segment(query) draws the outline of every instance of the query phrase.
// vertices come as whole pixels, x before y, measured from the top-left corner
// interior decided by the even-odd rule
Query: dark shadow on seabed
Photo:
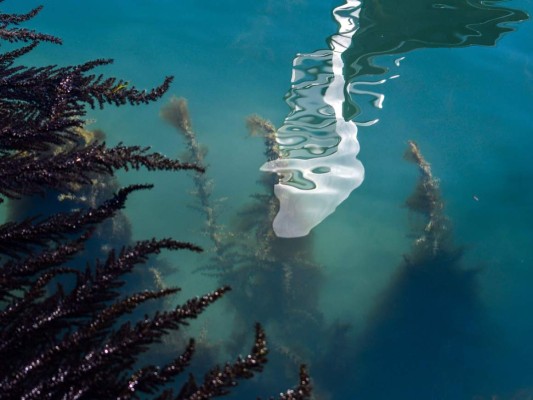
[[[422,231],[410,254],[396,272],[369,315],[368,324],[354,346],[353,370],[355,382],[346,389],[347,393],[365,399],[408,398],[468,399],[481,395],[489,398],[496,393],[510,393],[525,384],[524,376],[509,379],[506,372],[510,358],[504,355],[504,345],[495,328],[489,321],[479,297],[478,273],[461,263],[461,250],[452,243],[451,233],[446,224],[432,229],[442,229],[439,246],[434,249],[424,248],[428,243],[419,241],[427,236],[428,230]],[[355,81],[359,78],[382,74],[387,70],[372,62],[377,55],[402,54],[419,48],[462,47],[476,45],[493,46],[502,35],[513,30],[508,24],[526,20],[529,16],[525,12],[505,7],[498,7],[499,2],[466,1],[452,0],[440,3],[429,1],[414,1],[398,2],[383,0],[365,1],[360,14],[359,29],[354,36],[351,47],[344,54],[346,82]],[[431,224],[428,206],[432,202],[423,195],[432,185],[425,181],[423,170],[421,180],[407,205],[414,213],[425,214]],[[344,108],[345,118],[350,119],[360,112],[359,106],[348,97]],[[442,203],[436,190],[433,200]]]
[[[524,376],[509,379],[504,372],[508,368],[501,338],[487,316],[480,298],[476,271],[461,262],[462,250],[454,245],[447,221],[442,212],[442,201],[437,187],[422,169],[421,180],[407,205],[412,211],[426,218],[411,252],[400,266],[372,309],[362,334],[355,341],[349,327],[339,324],[327,342],[333,351],[330,357],[315,363],[313,374],[322,386],[335,387],[333,398],[384,399],[456,399],[489,398],[496,393],[511,393],[524,386]],[[359,28],[353,36],[350,48],[343,53],[345,82],[349,83],[383,74],[387,69],[376,64],[374,58],[382,55],[403,54],[414,49],[464,47],[474,45],[493,46],[504,33],[515,30],[506,24],[529,19],[525,12],[497,6],[499,2],[463,1],[453,0],[444,2],[371,0],[363,2],[360,13]],[[360,114],[362,108],[347,94],[343,109],[345,119],[349,120]],[[416,147],[409,147],[413,155]]]
[[[370,312],[362,334],[354,341],[346,339],[346,335],[340,335],[341,357],[335,357],[335,362],[323,361],[319,370],[312,371],[322,379],[327,376],[334,377],[328,383],[336,387],[335,398],[380,399],[447,399],[451,400],[516,399],[528,399],[532,389],[527,377],[528,365],[522,364],[522,370],[510,378],[508,372],[509,368],[516,369],[496,326],[492,323],[480,299],[477,278],[480,271],[470,268],[462,261],[463,249],[453,243],[451,224],[443,212],[444,205],[437,182],[415,143],[411,142],[405,157],[419,166],[420,177],[413,193],[405,203],[410,212],[415,238],[411,249]]]
[[[353,354],[354,379],[348,391],[357,398],[366,399],[412,398],[427,399],[471,399],[476,395],[494,393],[499,389],[492,373],[494,357],[495,331],[487,319],[484,308],[479,298],[476,276],[478,272],[467,267],[461,262],[462,249],[454,244],[450,224],[443,212],[444,205],[437,182],[433,176],[429,165],[423,158],[416,144],[410,142],[406,155],[407,159],[416,163],[420,171],[420,177],[413,193],[405,203],[412,215],[415,237],[411,251],[400,266],[370,312],[365,330],[357,340]]]

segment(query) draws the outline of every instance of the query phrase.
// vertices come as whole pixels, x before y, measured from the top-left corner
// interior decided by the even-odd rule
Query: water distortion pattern
[[[361,2],[357,0],[348,0],[346,3],[334,9],[332,14],[339,25],[339,32],[328,39],[330,50],[319,50],[309,54],[298,54],[294,60],[291,87],[287,101],[292,110],[276,134],[281,150],[280,158],[267,162],[261,167],[261,171],[276,172],[280,179],[273,189],[280,203],[280,209],[273,222],[273,229],[277,236],[288,238],[305,236],[336,209],[364,179],[364,167],[356,157],[359,151],[359,144],[357,140],[357,125],[352,121],[343,118],[343,106],[345,99],[349,95],[343,72],[344,63],[342,57],[351,44],[353,36],[357,30]]]

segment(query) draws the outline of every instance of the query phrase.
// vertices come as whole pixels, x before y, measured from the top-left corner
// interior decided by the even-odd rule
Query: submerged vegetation
[[[272,175],[264,176],[260,182],[262,191],[251,196],[253,200],[238,212],[231,229],[221,227],[214,218],[205,228],[220,239],[212,250],[212,261],[200,269],[204,273],[218,277],[220,282],[231,281],[236,293],[229,301],[229,315],[234,314],[233,343],[226,344],[230,351],[241,351],[247,314],[254,313],[271,330],[271,362],[276,367],[261,384],[267,387],[273,383],[292,379],[294,368],[305,360],[314,379],[314,399],[342,399],[348,396],[361,399],[410,398],[482,399],[489,393],[497,393],[502,389],[497,378],[488,384],[485,377],[495,377],[501,366],[498,356],[491,353],[494,329],[487,317],[478,290],[479,270],[470,267],[463,261],[463,248],[455,244],[450,220],[444,213],[444,203],[438,182],[416,143],[409,141],[404,158],[416,165],[420,174],[413,191],[405,203],[410,214],[412,247],[368,314],[366,323],[356,335],[352,320],[327,322],[318,303],[324,279],[321,266],[313,259],[313,235],[296,239],[280,239],[273,234],[271,222],[277,211],[277,202],[272,192]],[[246,121],[251,135],[264,138],[266,159],[277,158],[277,145],[274,139],[275,126],[256,115]],[[202,206],[209,210],[213,208],[210,195],[200,199]],[[207,192],[200,187],[207,181],[197,181],[196,195]],[[196,157],[190,146],[190,161],[205,161]]]
[[[204,400],[229,394],[238,383],[262,372],[268,359],[270,372],[237,389],[244,399],[298,382],[298,386],[276,397],[283,400],[413,398],[482,399],[500,390],[497,380],[491,381],[498,360],[491,358],[492,330],[478,292],[478,271],[465,264],[462,247],[455,244],[438,182],[416,143],[410,141],[404,158],[417,166],[420,176],[406,203],[415,240],[369,313],[365,325],[355,330],[351,320],[328,321],[319,303],[325,279],[322,266],[315,260],[315,234],[289,240],[276,237],[271,226],[279,207],[273,189],[277,176],[262,175],[259,190],[226,227],[219,222],[220,202],[213,195],[213,182],[208,176],[207,149],[198,141],[186,99],[173,97],[161,110],[161,117],[176,129],[186,142],[182,162],[137,146],[106,146],[103,133],[87,130],[86,107],[137,105],[158,101],[168,90],[173,77],[167,77],[157,88],[143,92],[124,80],[92,74],[93,69],[109,64],[112,60],[97,60],[74,66],[27,67],[16,63],[41,42],[61,43],[60,38],[19,27],[41,10],[37,8],[24,15],[0,14],[0,40],[23,46],[0,55],[0,203],[8,199],[9,217],[0,227],[0,399],[145,399]],[[167,238],[132,242],[126,217],[120,213],[131,193],[152,188],[148,183],[120,188],[114,176],[117,170],[136,169],[190,171],[197,208],[205,220],[204,232],[211,241],[210,259],[195,269],[217,280],[218,289],[169,308],[170,300],[180,289],[165,283],[165,274],[152,265],[139,269],[163,250],[204,251],[195,244]],[[393,3],[370,1],[364,5],[356,44],[350,47],[348,78],[382,72],[370,59],[377,54],[396,54],[423,45],[433,47],[492,43],[506,29],[498,24],[525,18],[490,5],[468,4],[476,13],[462,23],[469,28],[462,42],[444,35],[445,42],[424,43],[410,31],[401,48],[379,33],[388,19],[406,26],[402,13],[387,12]],[[232,330],[228,342],[208,343],[201,335],[189,340],[181,329],[224,296],[228,309],[224,316]],[[245,121],[251,135],[264,139],[266,162],[280,157],[274,124],[254,114]],[[216,365],[215,355],[250,353],[224,365]],[[379,39],[378,49],[365,49],[368,35]],[[252,349],[248,350],[251,320],[257,321]],[[373,12],[388,14],[373,25]],[[312,397],[310,381],[305,363],[314,377]],[[172,357],[163,363],[157,356],[163,353]],[[191,364],[201,357],[201,372]],[[355,102],[346,114],[357,115]],[[204,360],[200,351],[212,352]]]
[[[477,272],[462,263],[462,249],[454,244],[451,224],[444,212],[444,203],[440,192],[439,185],[416,143],[410,141],[404,157],[416,165],[419,171],[419,177],[413,192],[406,202],[411,218],[414,239],[410,253],[405,255],[403,263],[397,267],[389,283],[380,294],[376,303],[369,312],[367,323],[353,350],[353,362],[359,373],[353,384],[352,390],[362,398],[385,398],[392,395],[401,398],[419,397],[424,398],[470,399],[489,385],[478,386],[490,365],[489,359],[491,330],[478,295],[477,282]],[[468,374],[469,380],[463,379]]]
[[[314,235],[289,240],[276,237],[272,229],[272,221],[278,210],[278,203],[272,190],[278,178],[270,174],[260,179],[261,188],[235,216],[233,224],[223,228],[217,221],[218,206],[212,196],[212,182],[206,178],[195,179],[196,194],[206,221],[206,232],[213,242],[212,260],[198,270],[215,277],[221,282],[231,282],[235,292],[229,300],[228,314],[234,315],[232,342],[226,346],[232,351],[241,351],[246,315],[255,314],[271,332],[273,373],[259,383],[267,387],[274,381],[283,381],[295,371],[294,366],[305,360],[314,379],[314,399],[356,399],[406,398],[481,399],[506,390],[497,375],[504,376],[505,363],[493,352],[494,330],[485,312],[478,288],[479,269],[467,265],[461,246],[455,244],[450,221],[444,212],[444,202],[438,183],[417,145],[410,141],[404,158],[416,165],[420,174],[413,192],[406,201],[414,238],[411,247],[370,310],[363,326],[354,327],[351,320],[328,322],[319,304],[324,278],[322,268],[314,258]],[[344,80],[353,83],[367,75],[382,75],[385,69],[373,62],[378,55],[401,54],[419,48],[493,45],[503,33],[512,30],[506,23],[528,19],[526,13],[499,6],[495,3],[452,1],[450,6],[421,1],[409,1],[398,8],[397,1],[363,1],[359,21],[360,25],[345,55]],[[186,101],[176,99],[162,113],[163,117],[185,136],[188,146],[187,160],[205,166],[205,151],[195,138]],[[266,162],[280,157],[274,124],[256,115],[246,120],[250,134],[264,138]],[[354,99],[347,99],[343,106],[345,120],[350,120],[361,112]]]
[[[270,363],[274,364],[274,368],[260,383],[263,392],[277,383],[295,379],[294,373],[301,364],[316,357],[316,351],[322,351],[320,344],[323,322],[323,318],[318,306],[319,294],[322,280],[321,268],[313,259],[313,236],[288,240],[276,237],[272,229],[272,221],[277,211],[278,203],[273,193],[273,182],[276,178],[272,175],[264,176],[260,182],[264,192],[252,195],[252,201],[239,211],[231,227],[224,227],[217,222],[218,204],[212,197],[212,182],[202,174],[194,178],[195,194],[200,204],[198,210],[206,219],[205,232],[213,244],[211,261],[198,270],[215,277],[221,282],[232,282],[233,296],[227,298],[234,321],[231,341],[225,345],[230,352],[240,352],[246,335],[248,315],[253,315],[274,333],[271,343]],[[198,165],[205,165],[204,154],[193,130],[186,99],[174,99],[161,110],[161,117],[175,128],[184,136],[187,149],[185,158]],[[272,123],[254,114],[245,122],[251,135],[264,138],[265,144],[265,155],[269,160],[278,157],[278,146],[275,140],[276,129]]]
[[[203,273],[216,276],[220,282],[231,282],[236,293],[229,299],[230,313],[234,315],[233,337],[237,340],[227,345],[231,351],[241,351],[247,314],[254,313],[273,333],[271,362],[276,365],[275,374],[270,373],[265,385],[291,377],[294,366],[306,361],[314,378],[314,392],[317,399],[342,398],[347,394],[364,399],[395,397],[408,398],[423,393],[425,397],[468,398],[480,393],[481,387],[461,388],[461,377],[470,368],[476,369],[469,376],[483,376],[484,370],[474,365],[488,352],[490,330],[477,294],[476,271],[461,265],[462,249],[454,245],[451,224],[446,216],[438,182],[416,144],[410,141],[404,157],[419,169],[419,179],[412,194],[406,201],[415,238],[410,253],[405,255],[392,280],[369,315],[367,324],[356,337],[350,321],[327,322],[318,304],[324,279],[321,266],[313,259],[313,235],[291,240],[275,237],[271,223],[277,211],[278,204],[274,195],[271,175],[264,176],[261,181],[262,192],[254,194],[250,203],[238,211],[231,229],[225,228],[209,217],[213,202],[205,187],[209,180],[196,180],[196,193],[208,222],[206,228],[210,236],[219,238],[218,242],[213,241],[212,261],[201,269]],[[273,124],[256,115],[246,120],[250,134],[264,138],[266,159],[278,157]],[[189,159],[194,162],[206,162],[194,154],[199,145],[197,140],[188,139]],[[454,377],[440,375],[449,369],[455,371]],[[446,350],[451,342],[454,348],[450,353]],[[187,103],[180,99],[180,111]],[[450,380],[456,383],[450,388]]]
[[[157,310],[150,316],[134,317],[137,308],[147,302],[163,298],[178,292],[178,288],[145,289],[131,294],[124,292],[126,277],[137,265],[146,263],[149,256],[164,250],[203,251],[195,244],[168,239],[153,239],[132,243],[117,250],[109,249],[105,258],[83,263],[79,257],[103,222],[113,220],[132,192],[149,189],[151,185],[134,185],[118,190],[114,196],[96,205],[84,200],[102,183],[109,190],[117,183],[111,178],[117,169],[182,170],[204,171],[203,165],[177,161],[137,146],[108,146],[85,128],[86,107],[148,103],[158,100],[168,89],[173,77],[167,77],[161,85],[150,91],[142,91],[122,80],[91,74],[92,69],[112,62],[101,59],[74,66],[27,67],[16,63],[20,57],[34,49],[40,42],[61,43],[60,38],[18,27],[41,11],[39,7],[25,14],[0,14],[0,40],[25,45],[0,55],[0,195],[15,203],[34,195],[52,195],[66,210],[39,217],[32,215],[0,225],[0,398],[5,399],[121,399],[153,397],[159,399],[207,399],[227,394],[242,379],[248,379],[263,369],[268,351],[264,330],[257,324],[254,344],[249,354],[223,366],[205,367],[203,380],[190,375],[175,386],[172,382],[186,370],[195,352],[195,341],[191,339],[181,352],[174,349],[175,359],[162,366],[144,364],[141,357],[152,345],[198,316],[209,306],[227,293],[230,287],[224,286],[203,296],[194,298],[170,310]],[[300,369],[299,386],[280,395],[279,399],[309,399],[310,389],[309,379],[303,365]]]

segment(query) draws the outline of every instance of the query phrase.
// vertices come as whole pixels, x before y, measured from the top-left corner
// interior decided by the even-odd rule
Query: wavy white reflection
[[[291,95],[287,101],[292,110],[277,133],[277,139],[285,157],[265,163],[260,170],[278,173],[280,181],[273,189],[280,203],[280,209],[273,223],[273,228],[277,236],[287,238],[305,236],[317,225],[335,210],[364,179],[364,167],[356,157],[359,151],[359,144],[357,140],[357,125],[353,122],[344,120],[342,111],[347,89],[343,73],[342,53],[350,46],[352,38],[358,27],[358,21],[361,2],[348,0],[345,4],[334,9],[333,14],[339,25],[339,32],[331,37],[329,42],[330,50],[322,50],[309,54],[300,54],[294,59],[291,87]]]

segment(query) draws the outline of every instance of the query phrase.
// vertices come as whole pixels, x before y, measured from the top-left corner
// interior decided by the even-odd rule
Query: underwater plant
[[[263,369],[268,351],[264,330],[256,324],[254,344],[249,354],[223,366],[208,367],[203,380],[190,375],[174,386],[173,381],[186,371],[196,348],[193,338],[170,362],[160,366],[143,363],[142,357],[152,344],[159,342],[165,335],[182,327],[229,291],[227,285],[169,310],[162,310],[130,322],[130,315],[145,303],[177,293],[180,289],[172,287],[127,294],[123,292],[126,277],[140,264],[144,264],[149,256],[167,250],[203,251],[197,245],[168,238],[141,241],[108,252],[106,257],[83,265],[77,259],[98,227],[118,213],[132,192],[149,189],[152,185],[142,184],[122,188],[112,197],[97,205],[85,203],[75,208],[45,216],[30,216],[18,221],[7,221],[0,226],[0,399],[137,399],[141,398],[193,400],[208,399],[225,395],[242,379],[249,379]],[[0,39],[12,43],[23,42],[23,46],[0,55],[0,202],[53,192],[60,193],[59,200],[76,196],[81,191],[89,192],[95,183],[109,180],[117,169],[184,170],[205,171],[201,165],[169,159],[146,148],[121,145],[108,147],[96,137],[86,141],[86,107],[147,103],[158,100],[167,90],[173,77],[167,77],[161,85],[150,91],[141,91],[119,79],[89,74],[96,67],[108,64],[112,61],[100,59],[69,67],[29,67],[15,64],[17,60],[42,42],[61,43],[60,38],[18,27],[41,11],[40,6],[25,14],[0,14]],[[310,395],[310,379],[302,365],[297,387],[279,395],[280,400],[306,400]]]
[[[319,291],[323,280],[321,268],[313,259],[313,235],[288,240],[277,237],[272,228],[272,221],[278,210],[278,204],[272,189],[274,176],[265,174],[260,179],[261,191],[251,195],[251,201],[238,210],[233,223],[223,226],[217,222],[218,208],[217,200],[212,199],[212,182],[203,175],[198,174],[194,179],[196,189],[193,193],[199,204],[196,208],[206,218],[205,233],[212,241],[211,261],[197,270],[204,274],[217,277],[219,282],[231,282],[234,294],[227,298],[228,310],[234,322],[230,341],[226,345],[227,351],[231,353],[243,351],[242,344],[245,339],[247,315],[253,314],[274,334],[270,337],[271,351],[269,361],[274,366],[258,383],[264,391],[274,384],[295,378],[294,373],[303,364],[314,357],[323,337],[323,317],[318,307]],[[184,158],[202,166],[206,165],[204,148],[193,130],[186,100],[174,98],[161,110],[161,117],[172,125],[185,139],[187,150]],[[269,160],[279,157],[279,148],[275,139],[276,129],[273,124],[257,115],[251,115],[245,122],[251,136],[263,138],[265,145],[265,156]],[[314,397],[318,393],[314,387]]]
[[[196,135],[192,128],[192,123],[188,107],[187,100],[183,98],[172,97],[169,102],[161,109],[160,114],[161,118],[175,128],[185,139],[186,150],[182,156],[205,170],[206,165],[205,160],[207,149],[198,142]],[[213,186],[212,180],[208,179],[205,173],[194,174],[192,178],[196,191],[194,194],[198,199],[201,205],[195,207],[205,216],[205,230],[213,244],[215,252],[219,258],[222,257],[222,247],[220,229],[216,221],[217,206],[216,201],[211,198]]]
[[[478,280],[479,270],[468,266],[463,259],[463,248],[454,244],[451,222],[444,212],[444,204],[437,179],[433,175],[430,165],[424,158],[417,144],[410,140],[404,158],[418,167],[419,176],[413,192],[405,204],[411,215],[413,240],[411,249],[399,266],[369,312],[366,325],[349,352],[351,364],[357,372],[349,389],[358,398],[386,398],[391,396],[409,398],[471,399],[482,390],[492,386],[486,381],[494,364],[491,354],[493,328],[487,318],[484,306],[479,295]]]
[[[453,245],[448,221],[442,211],[443,203],[434,178],[425,172],[414,193],[407,201],[407,207],[420,217],[416,241],[394,280],[383,294],[385,307],[376,306],[372,313],[370,325],[358,342],[348,335],[348,324],[325,325],[316,303],[321,282],[320,270],[313,260],[313,240],[299,240],[328,215],[362,181],[362,167],[357,160],[357,123],[352,120],[362,112],[350,95],[363,94],[375,97],[378,108],[384,96],[355,89],[355,85],[383,83],[357,81],[371,75],[382,75],[387,69],[376,64],[375,58],[381,55],[400,54],[423,47],[460,47],[472,45],[493,45],[500,36],[511,29],[504,24],[524,20],[528,16],[521,12],[497,6],[498,2],[454,1],[445,4],[423,1],[379,1],[349,1],[335,9],[335,17],[340,26],[339,33],[328,40],[330,50],[320,50],[307,54],[300,54],[294,59],[290,91],[286,97],[290,112],[279,129],[255,115],[248,122],[250,127],[265,138],[268,158],[262,169],[277,174],[270,174],[260,181],[266,185],[238,215],[232,233],[221,235],[222,230],[208,215],[217,208],[205,205],[202,193],[211,192],[196,189],[210,228],[216,254],[211,264],[201,269],[206,273],[219,276],[221,283],[230,279],[239,290],[231,305],[237,320],[253,311],[275,331],[274,349],[287,360],[298,364],[312,354],[311,368],[319,383],[336,393],[363,393],[374,399],[373,394],[387,392],[386,397],[398,397],[393,388],[400,388],[407,397],[418,398],[407,390],[416,388],[415,373],[404,378],[405,383],[398,386],[383,384],[401,369],[403,360],[419,361],[409,357],[417,344],[413,338],[435,340],[427,346],[429,353],[436,348],[444,353],[448,331],[437,322],[435,332],[421,325],[417,305],[434,304],[434,310],[443,310],[443,320],[459,331],[455,344],[460,349],[458,357],[468,352],[467,341],[485,338],[481,304],[478,298],[476,272],[461,265],[461,248]],[[455,354],[448,353],[433,364],[420,369],[424,382],[442,384],[436,392],[453,399],[453,386],[443,384],[438,366],[448,365],[459,374],[469,372],[453,363]],[[438,286],[428,302],[422,294],[435,287],[432,279],[451,286],[450,292]],[[398,328],[408,333],[395,338],[395,326],[388,319],[396,316],[403,322]],[[295,340],[290,331],[301,325],[309,336]],[[355,167],[361,174],[333,175],[347,166]],[[293,298],[298,298],[297,305],[306,304],[298,315],[291,306]],[[411,144],[408,156],[416,161],[417,147]],[[323,190],[322,181],[339,185],[331,185],[336,191]],[[175,124],[182,132],[191,124]],[[285,363],[279,361],[279,371],[285,371]],[[393,313],[396,300],[400,305],[397,313]],[[437,307],[440,300],[451,307]],[[411,327],[416,327],[422,334],[418,337]],[[433,320],[429,307],[423,310]],[[427,165],[420,157],[417,165]],[[355,376],[358,385],[350,387]],[[476,363],[473,355],[467,362]],[[313,342],[312,333],[320,339]],[[340,179],[335,183],[329,176]]]

